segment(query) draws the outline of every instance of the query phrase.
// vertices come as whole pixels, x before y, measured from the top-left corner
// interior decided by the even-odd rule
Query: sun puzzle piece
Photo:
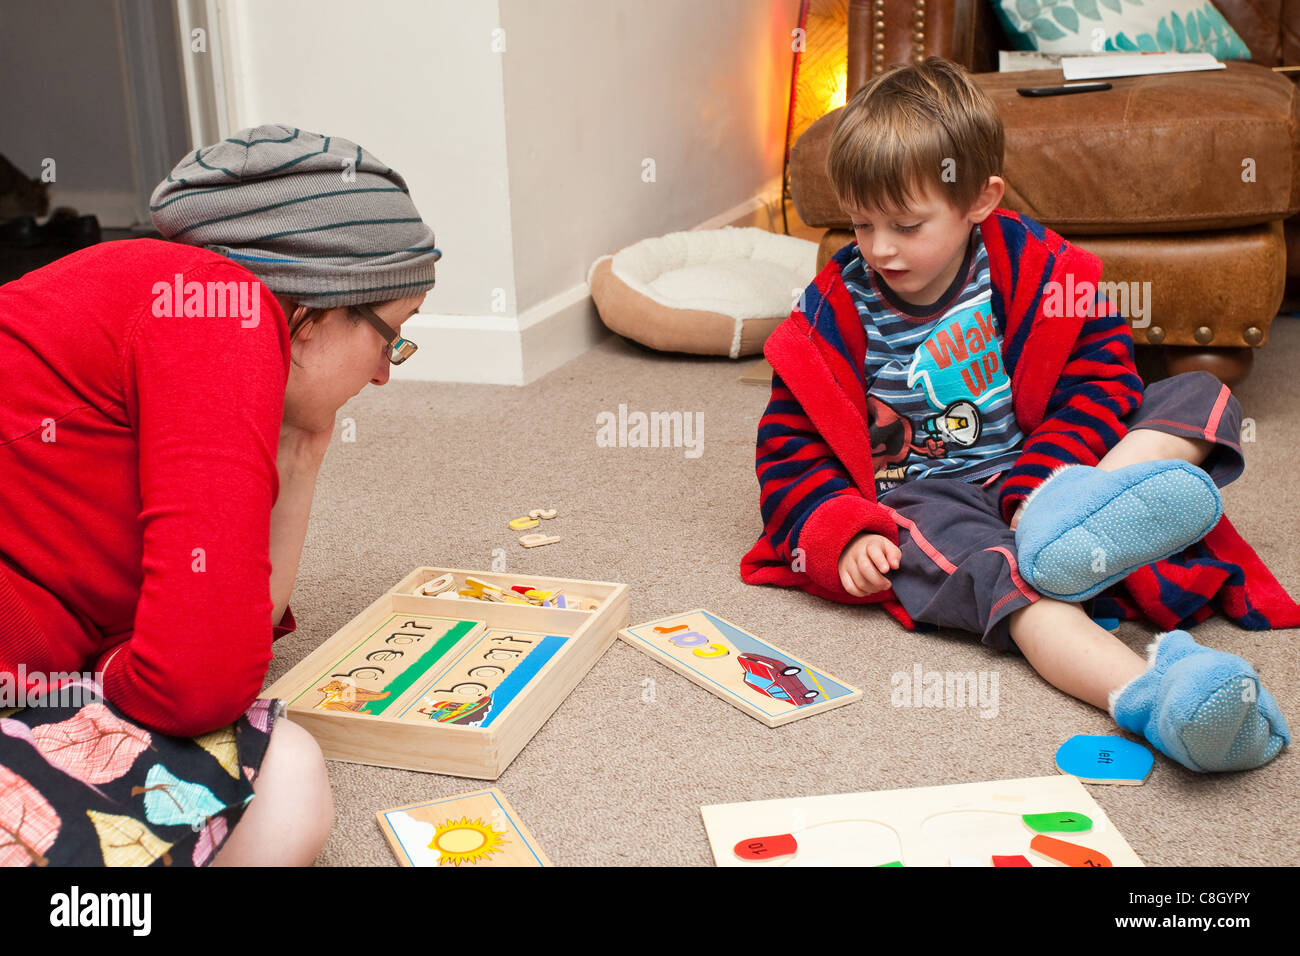
[[[401,866],[450,866],[454,867],[547,866],[552,865],[499,789],[490,788],[442,800],[427,801],[378,812],[377,821]]]

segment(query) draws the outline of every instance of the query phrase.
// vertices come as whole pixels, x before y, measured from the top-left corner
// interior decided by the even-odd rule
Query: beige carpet
[[[335,442],[325,460],[293,602],[300,630],[278,643],[269,683],[414,567],[424,564],[487,570],[495,547],[507,548],[508,571],[627,582],[633,624],[702,605],[865,690],[862,702],[771,730],[620,641],[615,643],[497,782],[557,865],[708,865],[712,861],[698,809],[704,804],[1055,774],[1054,750],[1072,734],[1117,732],[1110,717],[1047,686],[1019,656],[992,654],[971,637],[909,634],[881,609],[845,607],[794,591],[746,586],[738,577],[738,560],[759,532],[754,456],[755,426],[768,392],[737,381],[745,362],[661,355],[614,338],[527,388],[400,383],[368,388],[340,413],[355,420],[356,442]],[[1088,788],[1147,865],[1296,864],[1300,839],[1290,819],[1300,782],[1298,755],[1287,750],[1271,766],[1245,774],[1198,776],[1160,756],[1145,786]],[[1256,429],[1245,476],[1224,490],[1226,512],[1293,595],[1300,595],[1299,401],[1294,365],[1300,353],[1300,319],[1282,317],[1238,397]],[[375,811],[423,799],[454,795],[491,783],[329,762],[337,813],[334,832],[318,863],[326,865],[393,864],[374,819]],[[1300,726],[1296,631],[1249,632],[1217,617],[1195,628],[1196,639],[1252,661],[1295,728]],[[631,410],[704,412],[703,455],[688,459],[683,449],[598,448],[595,418],[622,403]],[[891,707],[891,673],[924,669],[997,672],[998,716],[983,719],[977,709],[912,709]],[[504,523],[534,506],[560,509],[546,529],[565,536],[557,545],[525,551]],[[1132,647],[1143,648],[1152,629],[1125,623],[1119,633]],[[655,701],[642,702],[643,679],[655,680]]]

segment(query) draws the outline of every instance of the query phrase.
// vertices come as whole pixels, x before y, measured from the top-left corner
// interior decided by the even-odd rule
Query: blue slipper
[[[1070,465],[1057,469],[1027,499],[1015,534],[1021,575],[1038,593],[1075,604],[1098,594],[1138,568],[1166,558],[1206,536],[1222,515],[1222,499],[1210,476],[1200,468],[1182,460],[1159,460],[1108,471],[1090,466]]]
[[[1198,645],[1186,631],[1176,630],[1156,637],[1148,652],[1148,670],[1109,696],[1110,712],[1121,728],[1142,735],[1162,753],[1197,772],[1250,770],[1270,761],[1290,740],[1289,729],[1274,699],[1249,663],[1235,655]]]

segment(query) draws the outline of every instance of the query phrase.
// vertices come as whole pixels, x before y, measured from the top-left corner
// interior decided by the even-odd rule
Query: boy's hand
[[[887,589],[891,584],[885,576],[889,571],[898,568],[901,557],[901,551],[898,546],[882,535],[863,532],[853,538],[846,546],[839,559],[838,568],[841,584],[849,594],[862,597]]]

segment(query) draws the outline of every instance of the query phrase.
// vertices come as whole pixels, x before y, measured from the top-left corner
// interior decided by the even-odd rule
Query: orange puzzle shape
[[[1044,835],[1039,833],[1030,842],[1030,849],[1052,859],[1071,867],[1112,867],[1110,859],[1103,854],[1090,848]]]

